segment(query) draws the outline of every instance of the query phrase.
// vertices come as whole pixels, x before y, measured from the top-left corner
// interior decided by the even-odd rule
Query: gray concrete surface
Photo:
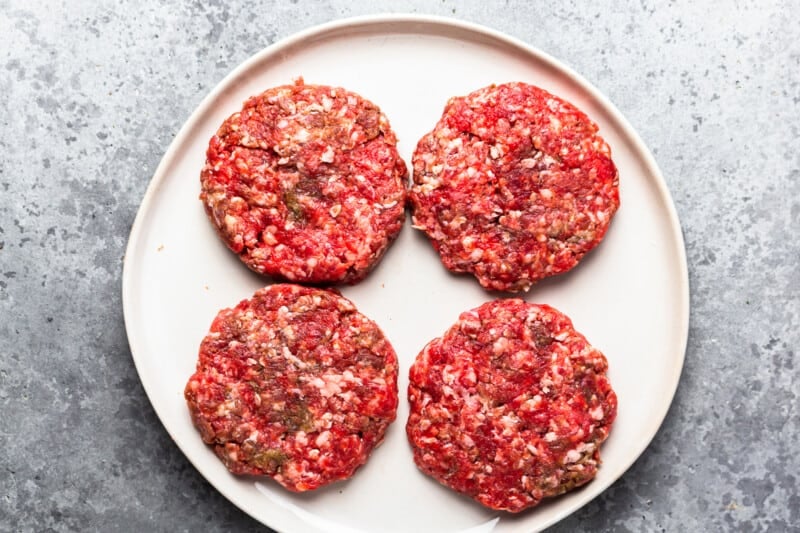
[[[0,0],[0,531],[252,531],[260,526],[219,495],[189,464],[160,425],[139,383],[126,342],[120,296],[122,256],[131,224],[145,188],[170,140],[206,93],[237,64],[276,40],[314,24],[352,15],[389,11],[439,14],[487,24],[545,50],[575,68],[612,99],[652,148],[671,190],[684,228],[692,287],[691,331],[683,377],[671,410],[654,442],[628,473],[601,496],[552,531],[800,531],[800,362],[796,361],[800,322],[800,17],[791,2],[743,0],[737,2],[639,1],[562,2],[350,1],[241,2],[101,1],[44,2]]]

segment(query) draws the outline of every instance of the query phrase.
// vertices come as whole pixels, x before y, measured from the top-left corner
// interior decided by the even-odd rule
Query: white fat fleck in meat
[[[229,415],[234,410],[236,406],[236,402],[233,400],[227,400],[227,401],[220,403],[216,411],[216,415],[219,417],[225,417]]]
[[[293,341],[296,338],[294,330],[291,326],[286,326],[286,327],[282,329],[282,333],[289,341]]]
[[[455,229],[456,229],[462,226],[466,221],[466,217],[462,215],[460,215],[451,220],[449,224],[450,228]]]
[[[518,424],[518,420],[513,415],[507,414],[502,416],[500,420],[501,426],[505,429],[514,431]]]
[[[417,188],[420,192],[424,194],[428,194],[438,188],[441,184],[441,180],[437,179],[433,177],[429,177],[424,179],[423,183]]]
[[[291,352],[286,346],[283,346],[282,352],[284,357],[289,361],[296,367],[299,369],[306,369],[309,365],[303,361],[299,358],[293,354]]]
[[[473,312],[463,313],[459,325],[460,329],[466,334],[471,337],[475,337],[479,332],[482,326],[482,322],[477,314]]]
[[[532,398],[527,399],[521,406],[521,410],[525,411],[529,411],[531,412],[536,410],[541,402],[542,399],[540,395],[537,394]]]
[[[301,430],[296,433],[295,434],[295,443],[301,446],[306,446],[308,443],[308,438],[307,433]]]
[[[327,163],[333,163],[335,154],[332,146],[327,146],[325,150],[320,157],[320,161]]]
[[[476,248],[471,252],[469,257],[471,261],[477,261],[481,259],[484,254],[483,250],[479,248]]]
[[[330,431],[324,431],[319,434],[315,441],[316,446],[321,447],[323,447],[330,439],[331,435]]]
[[[565,464],[575,463],[582,457],[581,453],[574,449],[569,450],[565,456],[564,461]]]
[[[592,409],[589,413],[593,420],[602,420],[604,416],[604,412],[602,406],[599,405]]]
[[[448,142],[447,147],[447,149],[451,151],[457,148],[459,148],[463,145],[463,141],[460,137],[456,137]]]
[[[462,374],[461,379],[462,384],[468,387],[474,386],[477,382],[477,375],[474,368],[470,367]]]
[[[225,215],[224,219],[224,223],[227,230],[232,233],[236,233],[238,226],[238,219],[231,215]]]
[[[340,374],[325,373],[320,377],[315,378],[312,382],[313,385],[318,388],[320,393],[323,397],[328,398],[343,392],[342,383],[349,381]]]
[[[508,346],[508,339],[504,337],[500,337],[494,341],[493,346],[493,351],[495,355],[499,355],[503,353],[507,350]]]
[[[454,372],[454,368],[450,365],[445,365],[442,369],[442,382],[447,385],[453,385],[456,380],[456,373]]]

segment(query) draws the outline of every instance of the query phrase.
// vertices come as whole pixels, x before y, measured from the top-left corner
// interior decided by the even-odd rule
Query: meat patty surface
[[[270,476],[290,491],[307,491],[350,477],[367,459],[371,451],[383,440],[386,429],[395,418],[398,400],[397,385],[397,357],[392,347],[376,324],[357,311],[350,301],[331,291],[288,284],[267,286],[233,308],[220,310],[200,348],[196,371],[185,386],[185,396],[192,419],[203,439],[232,473]]]
[[[279,279],[303,283],[354,283],[361,280],[379,261],[403,226],[407,169],[396,148],[397,140],[386,117],[375,104],[346,89],[319,85],[306,85],[300,80],[295,84],[272,88],[247,100],[241,110],[228,118],[210,140],[201,177],[201,200],[210,219],[223,241],[253,271]]]
[[[410,412],[406,428],[416,463],[423,473],[493,509],[518,512],[538,504],[544,498],[556,496],[593,480],[600,464],[599,446],[607,439],[617,411],[617,399],[606,376],[607,359],[574,329],[570,319],[550,306],[531,304],[518,299],[500,299],[464,313],[445,334],[426,345],[410,369],[408,393]]]
[[[413,155],[413,183],[409,192],[414,227],[425,232],[438,252],[445,267],[454,272],[471,272],[486,289],[510,292],[525,291],[538,280],[570,270],[602,240],[619,205],[618,174],[608,144],[597,134],[598,126],[573,105],[533,85],[516,82],[482,88],[466,96],[450,98],[436,127],[420,140]]]

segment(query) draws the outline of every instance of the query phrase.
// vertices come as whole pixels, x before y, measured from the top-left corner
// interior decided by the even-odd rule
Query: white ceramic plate
[[[259,52],[224,79],[191,116],[168,149],[151,182],[133,227],[125,259],[123,290],[125,319],[131,349],[143,386],[167,431],[194,465],[228,499],[261,522],[281,531],[368,532],[527,532],[551,525],[587,503],[623,474],[651,441],[668,410],[681,373],[688,328],[688,279],[682,237],[675,210],[656,163],[636,133],[613,105],[585,80],[553,58],[521,42],[480,26],[445,19],[413,16],[382,16],[344,20],[307,30]],[[603,243],[570,273],[539,283],[524,297],[530,301],[550,304],[571,316],[577,329],[608,356],[611,380],[619,398],[619,415],[608,440],[602,448],[603,465],[593,483],[517,516],[493,512],[437,484],[417,471],[405,435],[407,370],[426,341],[441,334],[462,312],[493,298],[470,276],[448,275],[424,236],[407,225],[378,268],[362,284],[341,291],[382,327],[399,355],[401,400],[398,415],[384,442],[352,479],[310,494],[290,494],[269,480],[231,476],[193,428],[183,397],[183,387],[194,369],[198,347],[216,312],[249,296],[266,281],[251,272],[218,240],[198,200],[200,173],[208,140],[223,120],[238,109],[246,98],[273,86],[289,83],[300,75],[309,83],[344,86],[379,104],[398,133],[400,153],[408,162],[417,140],[436,123],[449,96],[462,95],[492,83],[518,80],[533,83],[573,102],[597,122],[619,168],[622,204]]]

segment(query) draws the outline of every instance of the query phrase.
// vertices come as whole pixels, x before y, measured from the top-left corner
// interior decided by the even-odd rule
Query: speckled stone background
[[[373,12],[432,13],[488,24],[544,50],[575,68],[611,98],[651,147],[664,173],[684,227],[692,289],[692,319],[683,377],[667,419],[649,449],[614,486],[552,531],[800,531],[800,362],[795,360],[800,337],[800,14],[792,2],[745,0],[735,2],[641,1],[559,2],[405,1],[256,2],[88,1],[52,2],[0,0],[0,531],[252,531],[261,527],[218,494],[190,465],[161,426],[142,390],[127,345],[121,306],[122,258],[130,226],[149,180],[170,141],[204,95],[241,61],[278,39],[309,26],[334,19]]]

